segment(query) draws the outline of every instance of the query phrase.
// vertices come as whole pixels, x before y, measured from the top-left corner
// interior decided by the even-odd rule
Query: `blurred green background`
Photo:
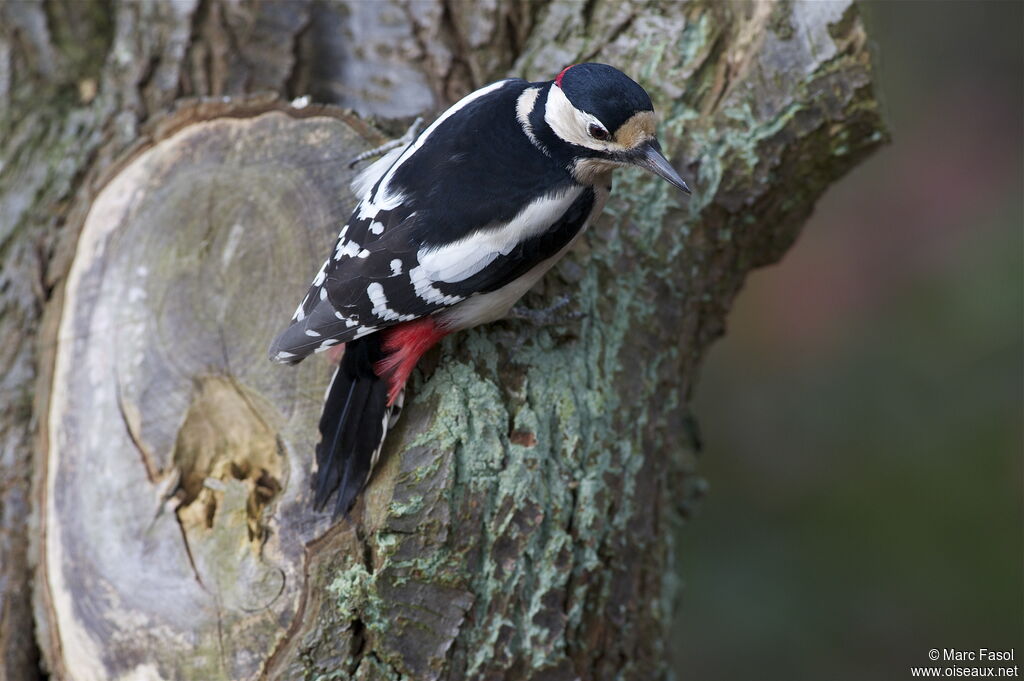
[[[726,337],[712,348],[695,402],[706,445],[699,466],[711,490],[679,537],[679,570],[684,584],[673,653],[678,678],[700,680],[909,679],[911,665],[926,665],[929,648],[1016,648],[1017,664],[1024,666],[1024,521],[1022,469],[1024,406],[1024,175],[1024,2],[871,2],[861,7],[876,49],[876,74],[894,141],[831,189],[784,262],[754,274],[736,303]]]

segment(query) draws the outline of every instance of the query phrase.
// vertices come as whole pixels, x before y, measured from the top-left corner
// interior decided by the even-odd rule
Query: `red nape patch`
[[[381,332],[384,340],[383,348],[387,355],[375,365],[376,374],[388,381],[388,405],[393,404],[422,355],[448,333],[436,325],[432,316],[400,324]]]
[[[555,85],[561,88],[561,84],[563,77],[567,71],[575,65],[575,63],[564,68],[556,77],[554,81]]]

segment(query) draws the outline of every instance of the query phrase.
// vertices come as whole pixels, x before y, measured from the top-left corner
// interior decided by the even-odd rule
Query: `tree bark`
[[[651,679],[667,674],[664,645],[674,600],[671,533],[694,487],[696,436],[688,405],[697,366],[749,270],[780,258],[825,188],[886,139],[874,98],[864,30],[851,3],[454,2],[186,1],[155,3],[49,0],[0,5],[0,335],[0,679],[35,679],[39,654],[50,675],[63,679]],[[303,290],[350,208],[348,159],[385,138],[346,107],[393,135],[415,114],[435,112],[469,90],[506,75],[548,79],[566,64],[588,60],[615,64],[647,87],[662,118],[662,143],[695,190],[688,202],[652,177],[620,170],[606,215],[525,302],[538,307],[567,292],[582,319],[540,329],[506,321],[448,339],[417,376],[404,417],[351,521],[336,522],[309,509],[308,475],[327,366],[310,361],[296,370],[269,366],[262,351]]]

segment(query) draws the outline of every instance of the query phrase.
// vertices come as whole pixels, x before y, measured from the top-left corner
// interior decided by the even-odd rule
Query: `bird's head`
[[[548,94],[543,118],[558,139],[571,146],[574,160],[573,172],[581,179],[597,176],[617,167],[638,166],[658,175],[688,194],[690,189],[663,155],[655,135],[656,119],[650,97],[640,85],[613,67],[596,63],[582,63],[565,68],[553,81]]]

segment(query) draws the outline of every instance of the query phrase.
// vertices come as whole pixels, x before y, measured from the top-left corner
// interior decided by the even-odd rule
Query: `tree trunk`
[[[872,93],[867,38],[851,2],[826,3],[459,2],[191,1],[44,0],[0,5],[0,392],[0,679],[36,679],[38,662],[60,679],[651,679],[666,676],[665,636],[674,603],[671,532],[695,486],[693,455],[698,443],[688,405],[697,366],[749,270],[780,258],[824,189],[886,138]],[[581,319],[539,329],[507,321],[448,338],[415,379],[405,413],[352,520],[335,523],[310,508],[309,478],[319,404],[330,370],[317,360],[292,369],[269,365],[263,351],[306,286],[350,208],[348,159],[386,138],[358,115],[394,135],[415,115],[437,111],[475,87],[507,75],[547,79],[568,63],[592,60],[616,65],[647,87],[663,120],[661,142],[695,190],[687,201],[654,177],[620,170],[605,216],[525,302],[538,307],[568,292]]]

